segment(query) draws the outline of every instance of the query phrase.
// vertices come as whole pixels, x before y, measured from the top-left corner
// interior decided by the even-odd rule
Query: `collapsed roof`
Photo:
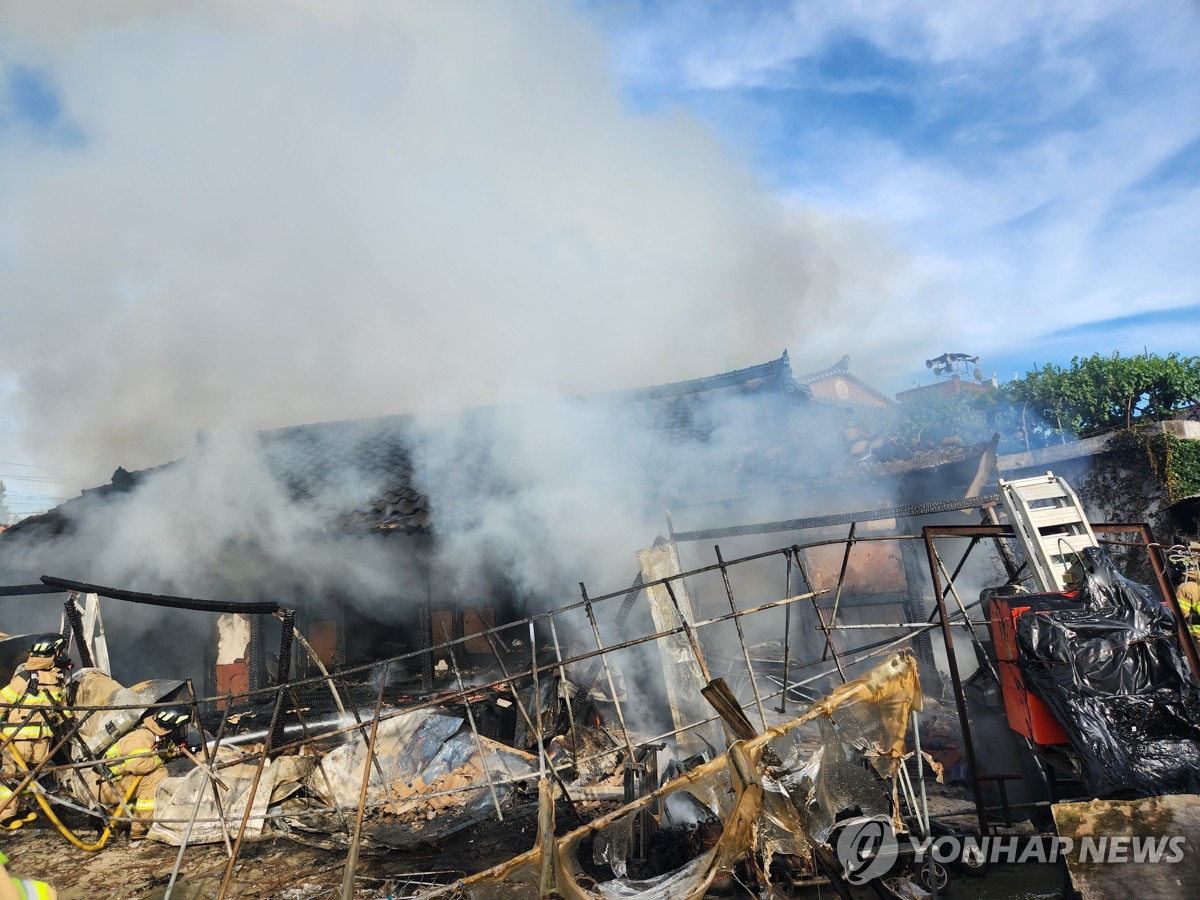
[[[259,432],[255,438],[268,469],[296,503],[337,496],[335,508],[323,503],[321,512],[334,529],[413,534],[432,532],[436,520],[463,514],[462,508],[502,496],[506,478],[490,449],[511,422],[543,406],[602,415],[613,446],[628,443],[629,433],[643,438],[621,449],[633,457],[629,471],[637,471],[651,490],[675,483],[683,453],[696,471],[681,493],[643,498],[661,506],[768,491],[775,493],[836,481],[888,478],[959,463],[971,469],[983,447],[898,448],[877,429],[862,427],[852,407],[826,398],[815,404],[809,385],[832,375],[852,381],[871,401],[888,399],[849,373],[848,361],[796,378],[786,350],[779,358],[754,366],[705,377],[627,391],[467,410],[442,417],[435,426],[445,434],[470,434],[470,447],[455,443],[455,498],[438,491],[421,467],[422,454],[429,456],[430,424],[413,415],[312,423]],[[70,530],[71,519],[92,504],[138,491],[154,474],[185,462],[188,456],[163,466],[131,472],[118,468],[110,484],[90,489],[46,514],[28,518],[5,533],[1,540],[52,538]],[[578,437],[581,453],[590,438]]]

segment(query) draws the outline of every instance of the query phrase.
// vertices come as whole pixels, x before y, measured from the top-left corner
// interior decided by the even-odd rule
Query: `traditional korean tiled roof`
[[[430,502],[414,485],[411,449],[411,417],[392,416],[382,418],[328,422],[289,427],[261,433],[260,438],[269,465],[298,502],[334,494],[347,497],[360,496],[360,500],[342,514],[334,524],[345,527],[361,526],[414,533],[427,532],[430,522]]]
[[[594,406],[620,410],[612,440],[623,440],[622,426],[644,438],[633,442],[636,461],[652,486],[659,474],[671,475],[682,455],[696,450],[705,462],[705,489],[717,494],[780,488],[831,479],[896,475],[912,469],[956,462],[956,452],[915,453],[797,454],[822,434],[839,441],[846,409],[829,404],[813,404],[807,382],[832,373],[846,378],[847,358],[823,371],[794,379],[786,350],[781,357],[766,363],[711,376],[632,390],[572,398],[565,402],[584,409]],[[260,432],[257,437],[268,466],[296,503],[309,503],[329,528],[416,535],[432,531],[438,520],[472,514],[472,505],[499,502],[506,485],[492,464],[489,440],[477,440],[451,463],[455,481],[465,486],[458,498],[429,497],[416,469],[421,432],[412,416],[385,417],[307,424]],[[35,540],[60,534],[69,524],[72,508],[136,490],[156,469],[128,472],[118,468],[110,484],[84,491],[84,496],[11,528],[4,541],[20,532]],[[486,435],[501,431],[514,407],[485,407],[449,415],[447,428]]]
[[[331,527],[414,534],[431,531],[436,500],[427,496],[414,478],[415,423],[411,416],[397,416],[307,424],[260,432],[258,436],[268,466],[297,502],[320,500],[320,509],[345,499]],[[648,448],[647,467],[670,466],[674,451],[686,444],[704,445],[717,427],[715,406],[724,397],[751,397],[765,430],[779,425],[781,405],[788,410],[807,403],[809,391],[793,381],[787,351],[779,358],[763,364],[706,377],[638,389],[573,398],[578,404],[619,404],[639,429],[662,437]],[[29,518],[15,530],[50,535],[62,532],[70,506],[135,490],[154,470],[130,472],[118,468],[111,484],[84,491],[84,495],[42,516]],[[486,423],[504,418],[505,407],[493,407],[461,412],[458,420]]]
[[[838,362],[827,368],[795,377],[795,383],[799,386],[809,386],[828,379],[839,378],[856,386],[864,392],[878,401],[881,406],[893,406],[893,399],[882,393],[849,371],[849,356],[845,355]]]

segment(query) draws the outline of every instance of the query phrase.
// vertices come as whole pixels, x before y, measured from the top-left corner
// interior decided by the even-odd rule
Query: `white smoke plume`
[[[646,485],[642,465],[658,437],[642,423],[544,399],[697,377],[766,361],[790,345],[798,371],[826,366],[873,332],[871,305],[903,271],[902,258],[869,225],[783,204],[726,155],[709,129],[684,111],[638,114],[624,104],[601,38],[568,5],[549,3],[129,3],[32,5],[0,1],[0,58],[8,85],[0,103],[0,281],[7,352],[0,358],[1,412],[13,448],[41,464],[69,466],[91,484],[103,484],[118,465],[131,471],[186,456],[131,496],[96,506],[77,522],[70,551],[59,546],[21,561],[23,578],[46,572],[130,588],[236,599],[348,595],[376,614],[424,599],[424,582],[403,539],[346,543],[324,529],[375,486],[353,471],[301,505],[270,474],[250,431],[302,423],[417,412],[414,482],[443,509],[434,600],[486,594],[502,571],[507,590],[569,602],[579,579],[616,591],[634,575],[633,553],[661,532],[663,502],[694,489],[714,462],[737,460],[754,425],[735,404],[702,455],[678,458],[663,484]],[[499,430],[432,427],[445,410],[508,403]],[[481,443],[493,454],[485,474],[465,466]],[[141,612],[126,622],[137,633],[152,632],[160,620]],[[37,87],[41,103],[22,108],[16,82]],[[480,508],[481,487],[496,499]]]
[[[7,126],[0,144],[0,290],[5,300],[4,419],[27,459],[70,466],[100,484],[118,464],[132,470],[180,456],[198,432],[231,422],[264,427],[661,383],[761,362],[812,333],[829,317],[865,324],[854,304],[884,290],[896,257],[862,225],[779,204],[724,154],[709,130],[684,112],[637,116],[624,107],[601,38],[561,3],[295,4],[4,4],[0,54],[9,77]],[[14,71],[52,96],[51,109],[22,117],[15,112]],[[812,341],[813,369],[832,362],[844,349]]]

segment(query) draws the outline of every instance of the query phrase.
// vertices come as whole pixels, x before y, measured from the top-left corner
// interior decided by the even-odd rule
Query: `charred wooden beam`
[[[80,593],[93,593],[105,597],[156,606],[207,612],[272,614],[281,610],[278,603],[267,601],[233,602],[219,601],[137,592],[68,580],[44,575],[40,580],[47,586],[56,591],[72,591]]]

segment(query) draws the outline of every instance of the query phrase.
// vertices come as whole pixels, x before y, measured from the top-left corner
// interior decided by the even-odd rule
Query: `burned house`
[[[713,376],[611,394],[475,409],[434,417],[402,416],[302,425],[231,439],[204,435],[187,457],[154,469],[115,473],[112,482],[12,529],[0,539],[0,563],[10,584],[48,575],[157,593],[238,601],[268,600],[290,609],[311,650],[293,655],[296,675],[310,674],[317,660],[331,669],[463,636],[462,654],[490,659],[489,647],[473,636],[524,611],[558,605],[575,593],[578,579],[605,570],[662,531],[686,545],[714,523],[777,523],[764,533],[840,534],[844,527],[818,519],[829,511],[884,509],[870,526],[877,531],[899,525],[886,509],[980,493],[977,476],[986,447],[925,448],[898,453],[879,439],[865,442],[862,409],[878,407],[883,396],[850,374],[846,363],[795,378],[787,353],[770,362]],[[265,686],[277,670],[281,623],[272,617],[216,616],[204,632],[164,655],[214,694]],[[864,543],[846,571],[844,608],[874,607],[868,615],[905,621],[925,613],[915,599],[920,568],[896,546]],[[838,578],[839,552],[815,550],[809,563],[821,584]],[[427,684],[435,658],[404,673]],[[829,378],[855,388],[825,397]],[[140,677],[130,660],[114,660],[118,672]],[[136,663],[156,659],[156,648],[148,645]],[[799,628],[803,639],[814,641],[812,621]]]
[[[89,799],[73,773],[94,763],[124,698],[190,703],[206,755],[165,780],[151,837],[172,844],[231,844],[218,896],[231,890],[241,842],[280,837],[346,850],[345,879],[355,878],[358,847],[405,854],[493,823],[503,838],[508,816],[538,814],[535,850],[511,840],[439,877],[448,891],[488,897],[491,885],[523,879],[539,895],[601,896],[608,892],[694,893],[736,881],[759,886],[846,877],[828,857],[849,816],[929,837],[936,817],[952,820],[974,799],[978,834],[989,834],[998,802],[1007,828],[1018,788],[1044,780],[1004,715],[1014,681],[988,680],[999,655],[968,610],[1003,606],[970,593],[980,585],[1018,582],[1021,570],[1004,550],[1022,516],[1049,529],[1037,539],[1063,575],[1069,567],[1061,543],[1087,524],[1078,503],[1035,511],[1005,499],[1008,526],[996,523],[995,446],[863,447],[855,411],[799,390],[784,359],[706,379],[554,404],[553,412],[500,406],[424,421],[409,417],[300,426],[238,439],[209,436],[183,461],[127,476],[81,499],[112,515],[106,527],[123,538],[140,533],[150,550],[164,521],[191,523],[192,559],[168,542],[149,582],[121,575],[103,555],[91,583],[43,575],[45,590],[111,597],[125,668],[143,674],[157,664],[143,647],[202,612],[203,700],[179,679],[126,687],[85,658],[70,703],[98,716],[53,776],[79,810]],[[86,516],[62,510],[16,531],[50,536],[44,556],[12,554],[26,564],[71,563],[71,543],[98,539]],[[956,783],[938,797],[950,810],[932,815],[926,796],[916,712],[924,708],[935,769]],[[234,513],[214,540],[201,516],[167,517],[183,497],[199,503],[198,484],[216,497],[205,509]],[[892,887],[947,874],[906,864]],[[998,550],[972,572],[970,554],[980,543]],[[174,640],[173,675],[188,666],[182,640]],[[71,620],[81,654],[92,628]],[[971,539],[961,557],[948,555],[947,540]],[[147,607],[174,609],[146,628]],[[160,593],[139,593],[112,583],[155,586]],[[205,472],[221,473],[232,485],[202,481]],[[1174,619],[1159,612],[1161,641]],[[1061,590],[1047,604],[1076,602]],[[1028,772],[1001,771],[1019,758]]]

